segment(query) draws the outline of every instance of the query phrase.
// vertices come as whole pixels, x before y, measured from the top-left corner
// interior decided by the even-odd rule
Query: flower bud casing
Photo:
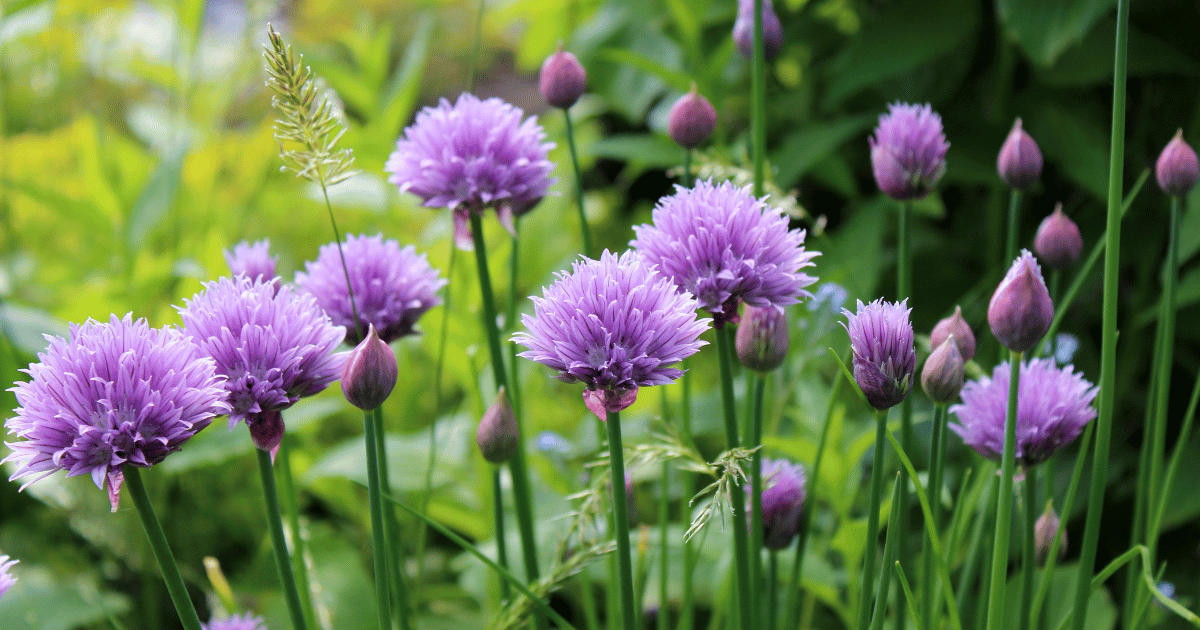
[[[1073,266],[1082,254],[1083,242],[1079,228],[1062,210],[1062,204],[1058,203],[1051,215],[1047,216],[1040,225],[1035,236],[1034,247],[1038,257],[1046,267],[1053,270],[1064,269]]]
[[[671,108],[668,118],[668,133],[675,142],[686,149],[693,149],[708,140],[716,126],[717,116],[715,109],[707,99],[698,93],[694,83],[691,90],[677,101]]]
[[[930,336],[930,346],[934,349],[938,348],[948,337],[953,336],[964,363],[971,360],[974,356],[976,348],[976,339],[971,328],[963,316],[961,307],[957,306],[953,315],[938,322],[933,329]]]
[[[921,377],[922,386],[929,398],[936,403],[947,404],[957,399],[964,383],[964,362],[955,338],[952,334],[937,347],[926,360]]]
[[[541,68],[539,79],[539,91],[546,102],[556,108],[567,109],[574,105],[586,89],[586,72],[575,55],[562,49],[561,44],[559,50],[546,59]]]
[[[257,448],[270,453],[273,463],[281,443],[286,428],[280,410],[269,410],[247,415],[246,420],[252,440]]]
[[[382,405],[392,391],[398,378],[398,366],[393,350],[377,334],[372,324],[366,338],[355,347],[344,364],[341,376],[341,386],[346,399],[355,406],[363,410],[372,410]]]
[[[757,372],[768,372],[777,369],[783,362],[789,348],[789,334],[786,313],[782,308],[774,306],[762,308],[746,305],[735,336],[735,347],[738,358],[744,366]]]
[[[1037,566],[1044,566],[1048,558],[1054,539],[1061,525],[1060,519],[1049,503],[1046,508],[1035,524],[1035,554]],[[1061,561],[1066,556],[1067,546],[1067,532],[1063,531],[1057,559]]]
[[[736,47],[741,55],[747,59],[753,59],[754,45],[754,0],[739,0],[737,17],[734,24],[732,35]],[[781,22],[773,7],[772,0],[762,0],[762,19],[764,54],[764,60],[770,61],[776,57],[783,48],[783,35]]]
[[[1003,145],[997,159],[997,168],[1000,176],[1009,187],[1018,190],[1025,190],[1033,186],[1040,177],[1043,167],[1043,156],[1037,144],[1029,134],[1022,129],[1022,120],[1018,118]]]
[[[1158,158],[1156,165],[1156,179],[1161,189],[1169,195],[1177,197],[1186,196],[1196,184],[1200,173],[1200,163],[1193,148],[1184,141],[1181,128],[1175,136],[1166,146]]]
[[[1054,310],[1049,293],[1033,255],[1027,250],[1022,250],[1021,254],[1014,263],[994,293],[988,308],[988,321],[993,333],[1006,348],[1015,352],[1023,352],[1033,349],[1048,330],[1054,315]]]
[[[505,389],[501,387],[494,401],[482,418],[477,428],[476,441],[485,460],[495,464],[501,464],[507,461],[516,453],[520,439],[518,426],[514,412]]]

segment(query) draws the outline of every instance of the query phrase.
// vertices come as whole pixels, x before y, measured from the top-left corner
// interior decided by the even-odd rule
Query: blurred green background
[[[270,238],[285,280],[333,238],[319,189],[280,170],[261,53],[269,20],[310,64],[342,110],[360,173],[329,191],[337,219],[345,233],[377,232],[415,246],[451,279],[445,306],[423,317],[423,335],[395,343],[403,379],[385,408],[394,487],[436,519],[491,550],[490,474],[471,441],[488,384],[474,269],[451,251],[449,213],[422,208],[385,181],[382,165],[415,110],[465,90],[506,99],[539,118],[556,148],[558,191],[522,221],[517,286],[506,280],[513,239],[488,220],[489,253],[501,303],[537,292],[580,251],[561,112],[546,109],[536,90],[536,69],[560,41],[588,68],[589,92],[574,108],[589,221],[599,246],[621,250],[677,176],[682,153],[665,135],[667,110],[693,81],[721,115],[714,141],[697,158],[703,173],[746,175],[750,71],[729,38],[737,6],[733,0],[510,0],[476,1],[135,2],[3,0],[0,12],[0,371],[9,383],[68,322],[132,312],[156,325],[178,322],[174,307],[226,270],[221,251],[242,239]],[[816,276],[845,288],[851,301],[892,295],[895,203],[876,192],[865,139],[889,101],[928,102],[942,115],[951,147],[939,190],[916,207],[913,320],[920,334],[960,304],[981,340],[981,357],[997,356],[985,322],[986,303],[1000,274],[1007,193],[995,172],[996,152],[1017,116],[1042,147],[1047,169],[1023,206],[1020,242],[1028,247],[1037,225],[1059,200],[1080,226],[1089,250],[1103,231],[1115,3],[1108,0],[778,0],[786,45],[768,69],[769,177],[818,251]],[[16,482],[0,487],[0,550],[20,559],[18,587],[0,602],[0,628],[177,628],[132,509],[109,515],[104,495],[84,480],[54,476],[18,493]],[[147,478],[196,602],[214,606],[201,558],[217,557],[244,607],[266,615],[272,628],[287,625],[278,590],[247,435],[215,424]],[[364,479],[359,419],[334,388],[286,413],[317,586],[333,628],[366,628],[371,622],[369,531],[364,490],[346,481]],[[1123,236],[1118,398],[1100,563],[1126,549],[1167,223],[1166,201],[1151,177],[1131,205]],[[1131,16],[1126,191],[1179,128],[1194,146],[1200,138],[1200,12],[1194,0],[1135,2]],[[816,628],[851,620],[863,534],[860,461],[870,446],[870,419],[860,402],[843,391],[820,489],[806,581]],[[520,362],[542,540],[562,531],[597,443],[577,388],[552,381],[543,368]],[[793,358],[771,382],[768,452],[811,464],[836,368],[825,348],[847,351],[834,300],[793,308]],[[497,609],[494,583],[472,558],[404,519],[414,603],[423,628],[482,627]],[[1200,360],[1200,192],[1192,192],[1183,213],[1178,326],[1168,440],[1174,441]],[[1193,609],[1200,598],[1200,440],[1190,441],[1168,510],[1160,554],[1180,601]],[[1075,366],[1098,381],[1099,271],[1088,281],[1062,329],[1078,340]],[[707,538],[697,597],[707,609],[720,610],[726,533],[717,528]],[[700,434],[709,457],[721,450],[710,356],[696,360]],[[627,415],[627,439],[646,442],[661,423],[659,392],[646,392]],[[658,468],[635,469],[641,512],[653,523]],[[568,588],[553,600],[563,611],[576,611],[580,592]],[[673,516],[685,511],[690,492],[671,486]],[[1074,457],[1055,459],[1060,498]],[[952,435],[952,457],[963,465],[978,460]],[[1083,501],[1078,500],[1068,536],[1081,539]],[[929,402],[916,393],[917,422],[928,420]],[[652,569],[647,598],[658,593]],[[0,408],[16,406],[6,391]],[[661,392],[676,401],[678,385]]]

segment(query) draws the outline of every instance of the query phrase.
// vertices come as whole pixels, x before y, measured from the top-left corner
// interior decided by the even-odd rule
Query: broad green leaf
[[[1047,162],[1054,162],[1072,179],[1098,199],[1103,200],[1107,194],[1108,152],[1108,127],[1103,127],[1079,108],[1070,109],[1058,104],[1048,104],[1035,115],[1026,118],[1026,127],[1037,140]]]
[[[405,50],[404,56],[387,83],[380,105],[380,129],[384,135],[384,139],[390,145],[399,134],[412,112],[419,94],[430,49],[433,40],[434,20],[427,14],[422,14],[418,21],[415,33]]]
[[[66,583],[51,575],[48,571],[27,561],[16,566],[19,578],[14,586],[0,601],[0,628],[7,630],[69,630],[103,621],[110,615],[121,615],[130,609],[130,602],[126,597],[113,593],[97,593],[94,585],[84,582]]]
[[[692,78],[683,72],[674,69],[646,55],[633,50],[618,48],[608,48],[597,51],[596,58],[632,67],[655,76],[677,90],[686,91],[690,89]]]
[[[787,135],[780,145],[770,157],[770,162],[777,167],[776,179],[779,185],[785,189],[791,187],[815,165],[864,130],[870,127],[876,118],[871,115],[860,115],[827,122],[813,122],[805,125]]]
[[[1075,597],[1075,584],[1078,572],[1078,563],[1056,566],[1051,577],[1049,592],[1045,604],[1044,613],[1046,621],[1045,628],[1058,628],[1062,621],[1073,609]],[[1117,610],[1107,589],[1102,587],[1091,596],[1088,603],[1084,628],[1091,630],[1110,630],[1116,626]],[[1008,581],[1006,601],[1019,603],[1021,596],[1021,577],[1019,571]],[[1009,627],[1016,628],[1017,612],[1021,606],[1008,606]],[[1035,576],[1035,580],[1040,580],[1040,571]]]
[[[1115,18],[1103,18],[1079,44],[1067,48],[1052,66],[1038,69],[1037,75],[1040,80],[1055,86],[1087,86],[1112,80],[1115,31]],[[1129,35],[1128,72],[1130,77],[1164,73],[1194,75],[1200,73],[1200,64],[1177,49],[1131,25]]]
[[[998,17],[1005,27],[1009,37],[1015,40],[1033,62],[1042,66],[1051,66],[1069,47],[1083,39],[1099,18],[1106,14],[1114,4],[1113,0],[997,0],[996,7]]]
[[[175,204],[177,192],[179,188],[186,147],[179,144],[162,161],[150,177],[134,205],[130,213],[126,227],[126,244],[131,252],[135,252],[142,247],[148,235],[154,230]]]

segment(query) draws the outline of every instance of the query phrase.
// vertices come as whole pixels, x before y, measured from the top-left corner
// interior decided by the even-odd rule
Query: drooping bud
[[[956,306],[954,314],[939,321],[934,327],[930,336],[930,347],[936,349],[948,338],[953,336],[964,363],[971,360],[974,356],[976,348],[976,340],[972,330],[963,317],[961,306]]]
[[[769,372],[779,367],[786,356],[789,345],[789,337],[786,313],[781,307],[773,306],[762,308],[746,305],[735,336],[735,347],[738,358],[745,367],[758,372]]]
[[[952,334],[936,348],[927,359],[922,371],[921,380],[923,388],[930,399],[937,403],[947,404],[957,399],[964,383],[964,362],[955,338]]]
[[[398,378],[398,365],[393,351],[390,346],[379,338],[372,323],[369,328],[367,337],[355,347],[344,364],[341,375],[341,386],[346,399],[355,406],[364,410],[372,410],[382,405],[392,391]]]
[[[698,93],[696,85],[693,83],[690,91],[678,100],[672,107],[668,117],[668,133],[675,142],[686,149],[691,149],[697,147],[709,138],[716,126],[717,116],[715,109],[707,99]]]
[[[1048,558],[1055,537],[1061,526],[1060,519],[1049,502],[1045,510],[1035,523],[1035,550],[1036,562],[1038,566],[1044,566]],[[1067,533],[1064,529],[1057,558],[1060,562],[1066,555],[1067,547]]]
[[[1079,227],[1062,211],[1062,204],[1058,202],[1053,212],[1042,221],[1035,236],[1034,247],[1038,257],[1047,268],[1054,270],[1067,268],[1074,265],[1082,254],[1083,242]]]
[[[738,51],[747,59],[753,59],[754,39],[754,10],[755,0],[738,0],[738,12],[733,29],[733,38]],[[783,45],[783,36],[781,22],[773,7],[772,0],[762,0],[762,19],[764,54],[764,59],[769,61],[775,58],[781,50]]]
[[[285,425],[280,410],[271,410],[247,415],[246,420],[252,440],[256,447],[271,454],[272,463],[281,444],[285,429]]]
[[[1033,349],[1048,330],[1054,315],[1054,308],[1040,270],[1032,254],[1027,249],[1022,251],[994,293],[988,308],[988,321],[993,333],[1007,349],[1017,352],[1024,352]]]
[[[541,68],[539,79],[539,90],[546,102],[556,108],[567,109],[574,105],[586,89],[586,72],[576,57],[571,53],[564,50],[560,43],[558,51],[546,59]]]
[[[504,387],[501,386],[494,401],[482,418],[477,428],[476,441],[485,460],[495,464],[501,464],[507,461],[516,453],[519,443],[520,433],[514,412]]]
[[[1161,189],[1169,195],[1177,197],[1186,196],[1196,184],[1200,173],[1200,163],[1194,150],[1184,139],[1180,128],[1175,137],[1166,146],[1158,158],[1156,165],[1156,179]]]
[[[997,168],[1000,176],[1009,187],[1018,190],[1026,190],[1035,184],[1040,177],[1043,167],[1043,156],[1037,144],[1029,134],[1023,130],[1021,118],[1017,118],[998,155]]]

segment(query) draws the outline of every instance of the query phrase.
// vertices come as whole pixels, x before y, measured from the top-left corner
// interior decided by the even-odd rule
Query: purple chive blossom
[[[888,106],[889,112],[881,116],[873,137],[869,138],[874,176],[881,191],[897,200],[911,200],[923,198],[935,187],[945,171],[945,158],[949,145],[944,134],[940,116],[927,105],[902,104],[897,102]]]
[[[316,261],[305,263],[307,273],[298,271],[294,280],[298,286],[316,298],[317,303],[336,325],[347,328],[347,342],[354,344],[361,342],[372,324],[383,341],[388,343],[414,332],[415,322],[428,310],[442,302],[437,292],[448,282],[431,267],[424,254],[417,254],[412,246],[401,247],[395,239],[384,240],[381,235],[359,236],[349,235],[342,247],[345,257],[345,269],[335,242],[322,246]],[[347,271],[350,277],[360,325],[357,329],[346,282]]]
[[[693,188],[678,187],[674,195],[660,199],[652,214],[653,224],[634,227],[636,238],[630,243],[647,261],[673,280],[678,287],[696,297],[702,307],[714,315],[714,326],[719,327],[728,321],[736,321],[738,304],[742,302],[758,307],[787,306],[812,295],[804,289],[817,281],[802,271],[818,253],[804,249],[805,230],[788,230],[788,218],[783,212],[754,197],[748,187],[740,188],[728,182],[714,185],[711,181],[702,181]]]
[[[1195,185],[1200,177],[1200,162],[1195,151],[1183,138],[1181,128],[1175,136],[1166,146],[1156,161],[1156,179],[1161,189],[1169,195],[1179,197],[1186,196]]]
[[[598,261],[586,258],[574,263],[572,273],[560,272],[555,283],[543,290],[543,297],[533,297],[534,315],[522,315],[527,332],[517,332],[512,339],[528,349],[518,355],[557,370],[556,378],[567,383],[584,382],[584,402],[598,417],[606,418],[606,411],[617,412],[635,402],[638,387],[669,384],[682,375],[682,370],[670,367],[698,351],[705,343],[697,339],[708,327],[709,320],[696,318],[697,302],[690,294],[677,292],[671,279],[660,274],[635,251],[616,255],[605,250]]]
[[[243,615],[236,615],[227,618],[210,620],[207,624],[202,624],[203,630],[268,630],[263,618],[247,613]]]
[[[251,244],[243,241],[234,246],[232,250],[225,250],[223,254],[233,276],[243,274],[252,280],[262,279],[268,281],[276,277],[276,269],[277,257],[270,256],[270,245],[268,239],[264,239]]]
[[[253,425],[261,414],[290,407],[302,397],[316,394],[338,379],[345,356],[333,352],[344,337],[344,328],[332,324],[311,295],[298,292],[291,286],[281,286],[276,294],[274,284],[238,279],[223,278],[205,284],[203,291],[178,307],[187,333],[196,341],[202,354],[214,358],[218,373],[228,377],[225,386],[229,394],[231,428],[242,419]]]
[[[734,24],[732,36],[736,47],[742,56],[748,59],[753,59],[754,43],[754,12],[755,0],[738,0],[738,13]],[[771,0],[762,0],[762,19],[764,54],[764,60],[769,61],[775,58],[781,50],[783,45],[782,25],[778,16],[775,11]]]
[[[1020,368],[1015,451],[1018,464],[1028,467],[1040,463],[1077,437],[1087,423],[1097,415],[1092,403],[1099,390],[1069,366],[1059,369],[1049,358],[1023,362]],[[985,376],[967,383],[961,393],[962,403],[951,407],[950,411],[957,416],[958,422],[949,425],[965,442],[985,458],[1000,461],[1004,448],[1005,428],[1011,370],[1010,363],[1004,362],[996,367],[991,378]]]
[[[1054,314],[1054,308],[1039,267],[1033,255],[1027,250],[1022,250],[997,288],[990,301],[987,314],[990,328],[1002,345],[1014,352],[1025,352],[1034,348],[1050,327]]]
[[[913,330],[909,318],[911,310],[907,306],[907,300],[897,303],[887,302],[879,299],[866,305],[858,301],[856,314],[843,309],[848,321],[844,325],[850,337],[853,354],[853,372],[855,380],[872,406],[880,410],[887,409],[898,404],[906,398],[912,386],[916,362]]]
[[[763,488],[761,501],[762,509],[763,545],[770,550],[781,550],[789,546],[799,530],[803,506],[806,496],[806,475],[803,466],[781,459],[776,460],[763,458],[761,462],[761,471]],[[748,486],[745,491],[751,492]]]
[[[544,143],[545,134],[535,117],[524,118],[522,110],[497,98],[483,100],[464,92],[453,105],[444,98],[437,107],[427,107],[418,114],[414,123],[407,128],[384,166],[398,190],[420,196],[425,207],[450,209],[454,212],[456,243],[467,250],[472,241],[467,222],[469,212],[482,212],[484,208],[495,207],[506,227],[511,227],[511,218],[543,197],[554,180],[549,177],[555,166],[548,159],[548,151],[554,147],[554,143]]]
[[[13,452],[3,460],[21,464],[9,480],[36,474],[21,489],[59,469],[71,476],[89,474],[98,488],[107,488],[113,511],[117,509],[125,464],[146,467],[159,463],[219,415],[229,412],[221,377],[214,364],[182,333],[175,328],[151,329],[145,320],[112,315],[107,323],[92,321],[71,325],[68,339],[48,336],[49,346],[25,371],[31,378],[12,387],[19,406],[4,426],[20,440],[6,444]]]
[[[0,599],[6,594],[16,582],[16,578],[8,571],[20,561],[11,558],[7,555],[0,555]]]

